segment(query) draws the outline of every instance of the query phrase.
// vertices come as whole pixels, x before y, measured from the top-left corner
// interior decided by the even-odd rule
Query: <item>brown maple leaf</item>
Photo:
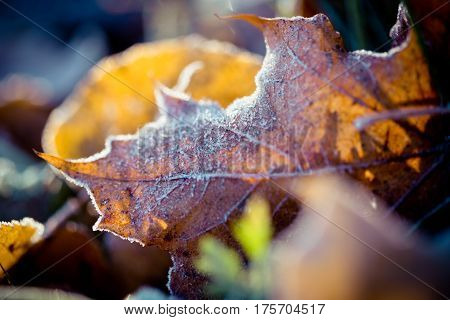
[[[281,18],[269,19],[246,15],[237,16],[261,28],[266,40],[267,53],[261,70],[256,78],[256,90],[252,95],[235,101],[225,110],[213,101],[195,101],[188,96],[163,87],[156,90],[157,102],[161,115],[159,119],[146,125],[134,135],[109,137],[104,151],[89,158],[71,161],[45,154],[38,155],[63,172],[72,181],[86,188],[91,194],[100,216],[94,228],[113,232],[122,237],[145,244],[156,244],[177,252],[175,268],[186,263],[193,251],[192,241],[208,231],[221,233],[229,217],[240,214],[243,204],[250,194],[258,192],[267,197],[275,213],[280,212],[290,198],[279,185],[286,179],[325,172],[350,172],[389,203],[393,203],[404,195],[430,165],[430,161],[420,157],[438,150],[428,127],[430,117],[425,115],[398,120],[381,117],[381,121],[373,121],[361,131],[353,124],[360,118],[366,119],[384,112],[437,108],[437,96],[432,87],[427,65],[414,32],[410,32],[403,41],[386,53],[346,52],[342,40],[326,16],[320,14],[310,18]]]

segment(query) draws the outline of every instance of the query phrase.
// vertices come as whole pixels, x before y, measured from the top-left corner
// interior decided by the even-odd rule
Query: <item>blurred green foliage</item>
[[[243,216],[234,226],[233,233],[235,237],[241,245],[246,256],[252,261],[258,261],[264,259],[272,237],[272,230],[269,204],[263,199],[259,197],[256,197],[251,199],[249,204],[247,206]]]
[[[199,245],[200,255],[196,263],[197,270],[208,276],[210,280],[207,290],[211,296],[220,299],[264,299],[270,287],[270,278],[268,260],[268,255],[273,231],[269,204],[262,198],[256,196],[251,198],[248,202],[243,215],[232,228],[233,234],[240,245],[248,263],[244,264],[243,259],[237,250],[226,246],[218,240],[212,237],[206,237],[201,240]]]

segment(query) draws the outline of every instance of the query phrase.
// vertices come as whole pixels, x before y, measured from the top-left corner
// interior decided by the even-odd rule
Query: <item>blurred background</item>
[[[42,130],[50,111],[62,102],[91,67],[92,63],[108,55],[122,51],[136,43],[197,33],[209,38],[228,41],[258,54],[264,55],[264,43],[259,31],[245,23],[219,20],[214,14],[224,15],[236,12],[246,12],[268,17],[301,15],[310,16],[322,11],[329,16],[337,30],[341,32],[348,50],[364,49],[382,51],[389,50],[389,31],[395,22],[399,0],[346,0],[145,0],[76,0],[56,1],[0,0],[0,220],[7,221],[29,216],[43,223],[50,219],[56,231],[40,246],[28,253],[10,273],[15,286],[27,282],[32,274],[37,274],[95,235],[90,228],[97,216],[83,193],[68,186],[53,174],[49,168],[33,154],[33,149],[42,150],[41,143]],[[51,270],[27,285],[64,289],[95,298],[119,298],[145,284],[166,290],[165,283],[170,261],[168,255],[155,248],[142,248],[107,234],[103,234]],[[132,267],[128,263],[131,258],[135,262]]]

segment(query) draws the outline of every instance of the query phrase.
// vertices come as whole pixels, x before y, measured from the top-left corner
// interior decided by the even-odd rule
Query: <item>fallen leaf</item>
[[[399,198],[417,178],[422,168],[420,163],[409,163],[401,160],[417,157],[430,148],[430,142],[425,133],[428,117],[409,118],[404,124],[389,120],[377,122],[360,133],[352,123],[361,116],[372,115],[384,110],[415,107],[419,104],[429,104],[431,109],[437,98],[431,86],[427,66],[414,33],[410,33],[403,43],[384,54],[364,52],[346,52],[342,45],[342,40],[324,14],[312,18],[268,19],[245,15],[238,16],[261,28],[266,38],[268,51],[262,69],[257,77],[257,89],[253,95],[236,101],[225,110],[212,101],[197,102],[186,96],[162,87],[157,92],[157,103],[162,114],[158,121],[147,124],[135,135],[109,138],[107,148],[95,156],[75,161],[68,161],[45,154],[39,155],[91,192],[101,216],[94,228],[114,232],[124,237],[147,244],[163,244],[191,239],[223,223],[234,210],[237,203],[270,178],[279,179],[330,171],[342,171],[369,167],[375,177],[368,185],[384,198],[391,201]]]
[[[4,270],[7,270],[16,263],[21,256],[41,237],[44,228],[43,225],[30,218],[25,218],[20,221],[14,220],[10,222],[0,222],[0,262],[1,266],[0,271],[0,278],[4,277]]]
[[[438,98],[432,87],[426,62],[413,31],[401,42],[388,52],[379,54],[364,51],[346,52],[342,40],[326,16],[267,19],[249,15],[238,16],[261,29],[266,39],[267,53],[261,70],[256,77],[256,90],[252,95],[235,101],[225,109],[213,101],[197,101],[185,94],[163,87],[157,88],[155,97],[161,117],[141,128],[135,135],[110,137],[103,151],[89,158],[70,161],[46,154],[38,153],[47,162],[63,172],[72,181],[84,187],[91,193],[100,217],[93,229],[109,231],[133,241],[148,245],[155,244],[172,251],[174,264],[170,281],[173,292],[199,297],[202,293],[195,282],[190,259],[196,255],[196,239],[202,234],[219,230],[228,220],[241,214],[246,199],[256,191],[267,199],[275,216],[275,226],[289,224],[282,220],[293,216],[285,213],[281,217],[276,214],[290,198],[278,184],[286,179],[327,172],[349,172],[391,205],[399,200],[415,186],[435,158],[425,156],[443,150],[428,126],[429,115],[396,120],[388,119],[375,122],[360,132],[354,123],[360,118],[374,116],[387,111],[438,106]]]
[[[65,158],[79,158],[89,156],[103,149],[107,137],[111,135],[133,133],[141,126],[157,117],[158,111],[155,105],[154,89],[157,82],[172,87],[180,80],[179,86],[186,85],[186,91],[197,99],[212,99],[225,107],[238,97],[247,95],[254,91],[254,77],[261,65],[260,57],[240,50],[230,44],[204,39],[198,36],[188,37],[136,45],[122,53],[106,58],[98,63],[67,100],[51,114],[43,134],[43,147],[46,152]],[[200,62],[203,66],[190,79],[179,75],[192,62]]]

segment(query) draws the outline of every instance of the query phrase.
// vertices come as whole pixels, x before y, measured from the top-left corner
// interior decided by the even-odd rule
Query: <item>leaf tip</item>
[[[40,152],[34,149],[33,148],[34,153],[39,157],[45,161],[49,164],[53,166],[58,169],[63,169],[66,162],[66,161],[62,159],[55,156],[52,156],[43,152]]]
[[[32,148],[32,150],[37,156],[43,158],[41,156],[43,153],[36,150],[37,149]]]
[[[220,16],[216,15],[219,19],[226,20],[242,20],[256,27],[262,31],[268,20],[268,19],[252,14],[232,14],[234,15]]]

